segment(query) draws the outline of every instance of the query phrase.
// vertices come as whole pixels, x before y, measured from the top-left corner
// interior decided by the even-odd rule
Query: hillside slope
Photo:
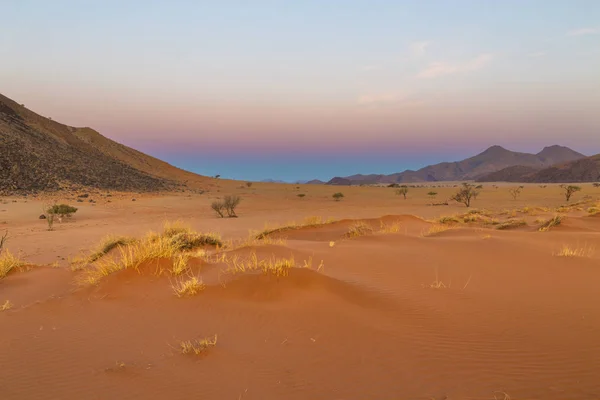
[[[529,168],[520,166],[516,167],[510,167],[482,177],[478,181],[495,182],[501,181],[508,182],[556,183],[585,182],[600,182],[600,154],[566,163],[558,163],[550,167],[539,170],[532,170]]]
[[[206,178],[179,169],[164,162],[106,138],[90,128],[75,128],[51,120],[33,112],[0,94],[0,193],[24,193],[57,190],[78,185],[97,188],[127,191],[152,191],[169,190],[184,185],[185,181],[201,181]]]
[[[477,179],[481,177],[508,167],[519,166],[540,169],[561,162],[572,161],[586,157],[585,156],[566,147],[556,145],[547,147],[536,154],[514,152],[496,145],[475,156],[456,162],[445,162],[424,167],[416,171],[410,170],[389,175],[355,175],[343,178],[335,177],[328,183],[333,184],[345,180],[349,181],[353,184],[398,183],[433,181],[448,181]]]

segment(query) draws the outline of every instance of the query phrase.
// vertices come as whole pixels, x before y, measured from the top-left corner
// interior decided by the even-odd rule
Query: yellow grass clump
[[[256,239],[262,240],[271,234],[284,232],[289,230],[293,230],[303,228],[317,227],[318,226],[329,224],[336,222],[336,220],[331,218],[325,220],[319,216],[311,216],[306,218],[300,223],[290,222],[283,226],[275,227],[267,227],[262,231],[256,234]]]
[[[175,254],[172,260],[172,268],[171,272],[175,275],[179,275],[186,271],[190,255],[186,253]]]
[[[512,229],[520,227],[525,226],[527,225],[526,221],[521,219],[511,219],[497,225],[495,229],[503,230]]]
[[[8,300],[7,300],[1,305],[0,306],[0,311],[6,311],[12,308],[13,306],[13,304]]]
[[[571,247],[567,245],[563,245],[559,251],[554,255],[561,257],[592,257],[594,253],[594,248],[586,246],[580,247]]]
[[[439,223],[441,224],[435,224],[431,225],[429,229],[423,232],[422,232],[421,236],[426,237],[435,236],[446,231],[453,229],[456,229],[452,226],[446,225],[447,224],[443,224]]]
[[[182,354],[186,354],[201,355],[206,353],[211,347],[215,347],[217,343],[217,336],[216,334],[212,337],[188,341],[184,341],[180,342],[180,349]]]
[[[440,217],[437,222],[440,224],[459,224],[461,221],[458,217],[454,216],[442,216],[444,217]]]
[[[205,289],[205,285],[201,280],[194,276],[188,279],[182,279],[172,284],[172,288],[177,297],[183,297],[196,295],[200,292]]]
[[[277,277],[287,276],[289,274],[289,270],[296,267],[312,269],[312,257],[304,261],[303,265],[297,265],[293,256],[289,258],[280,258],[272,257],[268,259],[259,259],[255,253],[252,253],[249,257],[245,258],[234,256],[226,260],[228,267],[226,272],[233,274],[258,271],[262,271],[264,274],[273,275]],[[322,260],[317,269],[318,272],[323,266],[323,262]]]
[[[94,250],[92,250],[88,256],[78,257],[71,262],[71,269],[75,271],[83,268],[87,264],[95,262],[116,248],[134,243],[137,239],[126,236],[122,236],[108,235],[101,240]]]
[[[6,250],[0,254],[0,279],[2,279],[8,275],[12,270],[21,270],[28,264],[23,261],[17,256],[13,255],[10,251]]]
[[[357,221],[349,227],[349,231],[344,235],[349,238],[354,238],[369,235],[373,233],[373,228],[368,224],[362,221]]]
[[[379,232],[388,234],[391,233],[398,233],[400,230],[401,224],[398,222],[391,223],[389,224],[385,224],[382,220],[380,223],[380,228]]]
[[[555,217],[549,219],[542,223],[542,224],[538,229],[538,231],[543,232],[548,231],[552,228],[561,224],[563,216],[556,215]]]
[[[600,207],[591,207],[587,209],[587,211],[590,215],[594,215],[600,213]]]

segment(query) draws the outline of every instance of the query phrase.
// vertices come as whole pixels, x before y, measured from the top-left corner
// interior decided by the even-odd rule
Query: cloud
[[[600,33],[600,29],[598,28],[582,28],[578,29],[572,30],[566,33],[567,36],[574,36],[593,35],[598,34]]]
[[[527,55],[530,57],[534,58],[538,57],[542,57],[546,55],[547,53],[544,51],[540,51],[536,52],[533,52]]]
[[[416,77],[423,79],[430,79],[453,74],[470,72],[479,70],[488,65],[493,58],[492,54],[482,54],[468,61],[461,63],[456,63],[438,62],[432,63],[427,67],[418,73]]]
[[[415,106],[424,104],[424,101],[394,93],[379,93],[377,94],[367,94],[358,97],[357,102],[358,105],[368,108],[399,107]]]
[[[411,51],[414,56],[421,56],[425,54],[427,47],[428,47],[433,43],[430,41],[418,41],[420,42],[415,42],[411,43],[410,48]]]

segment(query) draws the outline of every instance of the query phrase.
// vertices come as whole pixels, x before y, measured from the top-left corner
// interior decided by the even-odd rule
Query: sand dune
[[[363,399],[367,398],[444,399],[600,399],[600,310],[597,285],[600,272],[600,219],[576,209],[563,213],[560,224],[539,232],[540,221],[555,217],[557,206],[544,198],[523,200],[548,211],[504,211],[509,202],[482,200],[482,220],[461,220],[466,208],[452,207],[437,212],[416,200],[391,204],[375,200],[371,215],[360,208],[361,199],[333,205],[321,199],[314,202],[338,217],[334,221],[305,219],[302,207],[293,214],[271,208],[267,218],[263,213],[271,185],[253,201],[249,200],[239,219],[223,220],[206,215],[186,219],[197,229],[222,231],[227,247],[204,246],[204,252],[191,251],[185,272],[177,276],[171,273],[173,262],[169,257],[145,261],[136,268],[113,272],[93,285],[80,283],[89,266],[71,272],[66,259],[86,249],[105,232],[141,236],[150,229],[160,232],[159,203],[173,205],[175,200],[146,198],[135,204],[123,199],[116,211],[106,210],[101,219],[82,213],[75,221],[59,226],[55,232],[43,232],[43,226],[20,230],[27,207],[38,210],[36,202],[19,205],[19,213],[7,224],[13,235],[7,248],[41,264],[10,273],[0,281],[0,303],[9,300],[13,307],[0,313],[1,399],[161,398],[256,399]],[[198,356],[180,353],[180,342],[217,336],[217,343]],[[172,286],[196,276],[205,286],[194,296],[176,297]],[[66,237],[74,240],[59,265],[49,266],[57,256],[50,250]],[[498,224],[513,219],[525,219],[527,225],[505,231],[483,221],[497,219]],[[176,201],[184,218],[197,208],[196,202]],[[266,219],[273,226],[285,227],[256,240]],[[281,271],[268,267],[278,261],[294,259],[294,265]],[[560,255],[563,248],[588,250],[580,255]],[[440,223],[439,215],[453,215],[459,222]],[[101,259],[120,259],[116,248]],[[358,236],[348,234],[357,224],[364,228]],[[117,224],[128,216],[134,225]],[[393,213],[402,208],[419,212]],[[446,226],[432,234],[431,227]],[[287,223],[292,219],[312,223]],[[380,189],[369,188],[375,197]]]

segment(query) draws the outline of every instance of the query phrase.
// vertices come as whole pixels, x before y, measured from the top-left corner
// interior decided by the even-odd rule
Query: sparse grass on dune
[[[1,305],[0,306],[0,311],[6,311],[10,309],[12,309],[13,305],[9,300],[7,300]]]
[[[444,232],[455,228],[454,226],[443,224],[432,224],[428,230],[422,232],[421,235],[423,237],[429,237],[438,235]]]
[[[28,264],[22,260],[17,256],[13,255],[10,251],[4,250],[0,256],[0,279],[4,278],[13,270],[21,270]]]
[[[496,229],[500,230],[504,230],[513,229],[527,225],[527,221],[520,219],[511,219],[496,225]]]
[[[272,234],[284,232],[290,230],[294,230],[304,228],[318,227],[319,226],[329,224],[336,222],[336,220],[330,218],[330,219],[325,220],[321,217],[317,216],[311,216],[304,219],[301,223],[291,222],[283,226],[275,227],[272,228],[268,227],[261,232],[256,235],[256,239],[262,240],[268,236]]]
[[[183,278],[176,281],[171,286],[175,294],[179,297],[193,296],[205,289],[205,285],[199,277],[192,276],[187,279]]]
[[[556,215],[556,216],[549,219],[542,223],[542,224],[538,229],[538,231],[543,232],[548,231],[552,228],[561,224],[563,217],[558,215]]]
[[[180,350],[182,354],[186,354],[201,355],[206,353],[211,347],[215,347],[217,343],[217,334],[213,335],[215,336],[202,339],[197,339],[189,341],[184,341],[180,342]]]
[[[252,253],[249,257],[243,258],[236,256],[229,258],[225,261],[228,266],[226,273],[235,274],[250,272],[260,271],[268,275],[273,275],[277,277],[287,276],[292,268],[305,268],[312,269],[312,258],[309,257],[308,260],[304,260],[303,265],[297,265],[293,256],[286,258],[282,258],[272,257],[268,259],[259,259],[255,253]],[[323,268],[323,260],[316,269],[319,271]]]
[[[586,245],[582,247],[571,247],[567,245],[563,245],[559,251],[554,255],[561,257],[593,257],[595,249]]]
[[[193,255],[206,259],[206,252],[198,252],[198,248],[206,245],[219,246],[224,245],[219,236],[213,233],[203,234],[198,233],[178,223],[171,224],[167,222],[163,234],[149,233],[141,240],[132,242],[123,246],[118,246],[118,254],[109,258],[100,258],[89,268],[85,272],[81,278],[83,283],[96,284],[100,279],[120,270],[133,269],[137,270],[143,263],[153,260],[172,259],[172,267],[170,272],[174,275],[178,275],[186,271],[189,258]],[[197,252],[192,254],[193,250]]]
[[[379,232],[387,234],[398,233],[400,230],[401,225],[400,222],[396,222],[388,224],[387,224],[382,221],[380,223],[380,228]]]
[[[71,263],[71,269],[75,271],[83,268],[87,264],[95,262],[116,248],[134,243],[137,239],[126,236],[118,236],[111,235],[104,237],[94,250],[87,256],[75,258]]]
[[[375,233],[374,232],[373,228],[368,224],[362,221],[357,221],[350,226],[348,232],[344,236],[348,238],[355,238],[368,235]]]

